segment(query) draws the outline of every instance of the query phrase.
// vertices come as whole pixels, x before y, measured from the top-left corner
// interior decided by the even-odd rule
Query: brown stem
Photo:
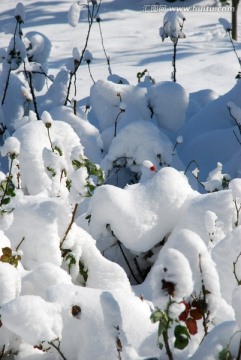
[[[60,250],[64,249],[63,248],[63,244],[66,239],[67,236],[71,229],[74,222],[78,206],[78,204],[75,204],[74,209],[72,213],[72,217],[67,229],[63,238],[61,242],[60,243]]]
[[[164,331],[163,332],[163,338],[166,351],[167,355],[169,359],[169,360],[173,360],[173,356],[169,345],[168,336],[168,331],[166,330]]]

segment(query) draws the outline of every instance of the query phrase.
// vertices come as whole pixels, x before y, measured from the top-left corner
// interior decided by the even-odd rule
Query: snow
[[[240,78],[240,24],[238,24],[238,41],[230,42],[231,13],[216,0],[159,2],[154,5],[150,0],[122,1],[108,0],[39,2],[35,0],[2,0],[0,27],[2,43],[0,51],[0,348],[0,358],[16,360],[93,360],[126,360],[169,359],[165,334],[174,360],[212,360],[230,357],[236,359],[240,351],[241,310],[241,252],[240,247],[241,225],[241,202],[240,129],[241,123]],[[178,349],[178,330],[179,325],[188,340],[185,349]],[[197,11],[197,7],[210,7],[210,11]],[[151,322],[156,311],[159,317],[155,323]]]

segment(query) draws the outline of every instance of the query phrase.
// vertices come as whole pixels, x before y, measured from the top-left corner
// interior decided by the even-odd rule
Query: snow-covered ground
[[[24,359],[107,360],[187,359],[202,360],[240,358],[241,310],[241,247],[240,243],[241,189],[241,118],[240,81],[235,78],[241,68],[223,24],[231,21],[231,11],[218,10],[219,2],[211,0],[190,0],[173,2],[144,0],[103,0],[99,9],[100,23],[94,19],[89,38],[87,15],[92,16],[98,8],[99,1],[51,1],[23,0],[21,4],[14,0],[1,0],[0,34],[1,39],[0,121],[1,125],[0,226],[0,358]],[[176,82],[172,81],[174,43],[179,35],[176,58]],[[183,13],[166,13],[171,6],[181,6]],[[193,10],[195,6],[213,9],[205,12]],[[241,53],[240,42],[234,42],[238,57]],[[241,39],[241,23],[237,30]],[[104,51],[110,59],[109,68]]]

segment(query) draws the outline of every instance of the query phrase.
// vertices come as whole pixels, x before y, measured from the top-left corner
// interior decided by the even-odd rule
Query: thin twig
[[[241,204],[238,209],[238,207],[236,199],[234,201],[237,217],[237,219],[235,223],[235,226],[238,226],[239,224],[239,215],[241,208]]]
[[[115,121],[114,136],[115,138],[117,134],[117,122],[120,115],[123,111],[124,110],[120,110],[120,112],[118,113],[116,118]]]
[[[23,237],[20,242],[17,246],[15,250],[16,252],[20,249],[19,248],[25,239],[25,237]]]
[[[63,360],[67,360],[67,359],[64,355],[60,349],[60,347],[55,345],[53,341],[49,342],[48,343],[55,348],[62,358]]]
[[[229,36],[230,41],[232,45],[234,53],[235,53],[237,59],[240,66],[241,68],[241,62],[236,50],[232,37],[231,30],[229,31],[227,31]]]
[[[67,237],[67,236],[71,229],[75,219],[76,213],[78,208],[78,204],[76,203],[74,207],[74,209],[72,213],[72,217],[67,229],[63,238],[60,243],[60,250],[64,249],[63,248],[63,244]]]
[[[126,263],[129,269],[131,274],[136,282],[139,284],[141,283],[136,277],[132,270],[129,262],[123,250],[121,242],[117,239],[117,243],[125,260]]]
[[[2,359],[4,355],[6,345],[4,344],[0,355],[0,359]]]
[[[82,51],[80,59],[78,63],[75,67],[74,71],[70,73],[69,83],[68,84],[66,98],[64,104],[66,106],[69,101],[69,99],[72,82],[73,77],[76,77],[76,72],[77,74],[78,69],[82,62],[84,55],[85,52],[87,48],[89,40],[91,30],[94,20],[98,14],[101,2],[101,0],[100,0],[98,5],[96,11],[95,10],[96,3],[93,3],[92,7],[92,11],[90,11],[90,7],[89,5],[85,5],[87,6],[88,14],[88,21],[89,25],[85,42],[84,47]],[[75,85],[76,83],[76,78],[75,79]],[[76,90],[76,85],[75,88]],[[76,97],[76,92],[75,95]]]
[[[238,285],[241,285],[241,280],[238,279],[236,271],[236,266],[239,259],[241,255],[241,252],[240,252],[236,259],[233,263],[233,273],[234,275]]]
[[[201,263],[201,254],[199,254],[199,269],[201,274],[202,292],[203,295],[203,299],[204,307],[207,303],[206,296],[207,290],[204,283],[203,277],[203,273]],[[200,309],[203,317],[204,336],[205,337],[208,333],[208,328],[207,324],[209,313],[208,311],[207,316],[206,315],[206,311],[202,309]]]
[[[106,57],[106,59],[108,67],[109,74],[112,75],[112,73],[110,63],[110,59],[106,52],[105,45],[104,47],[104,42],[103,35],[100,22],[101,22],[101,20],[99,17],[96,19],[99,27],[99,30],[101,38],[101,42],[105,57]]]
[[[87,61],[88,68],[90,76],[94,84],[95,84],[95,81],[92,75],[90,67],[90,63],[91,62]]]

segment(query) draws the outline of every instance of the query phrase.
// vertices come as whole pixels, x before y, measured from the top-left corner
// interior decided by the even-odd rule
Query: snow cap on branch
[[[24,23],[25,19],[25,9],[23,4],[22,3],[18,3],[16,6],[15,12],[15,16],[16,20],[20,23]]]
[[[178,38],[184,38],[186,37],[184,33],[182,31],[183,25],[183,21],[184,23],[185,19],[184,15],[180,12],[172,11],[168,11],[165,15],[163,19],[163,25],[164,26],[159,29],[160,38],[161,37],[163,42],[168,36],[174,42],[176,42]]]

